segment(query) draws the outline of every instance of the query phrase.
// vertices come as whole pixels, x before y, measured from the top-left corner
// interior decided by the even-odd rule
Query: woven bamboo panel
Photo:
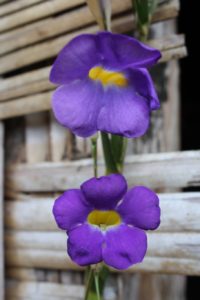
[[[80,183],[92,175],[90,140],[74,137],[72,133],[57,124],[50,110],[50,104],[53,87],[48,80],[50,67],[61,48],[74,37],[81,33],[94,33],[99,29],[84,0],[18,0],[12,1],[0,0],[0,65],[0,118],[5,124],[5,150],[6,156],[5,189],[5,234],[6,284],[6,299],[13,300],[58,300],[65,299],[74,300],[82,299],[83,291],[83,276],[81,270],[71,262],[67,256],[65,247],[66,237],[56,229],[51,213],[52,202],[58,194],[67,188],[78,187]],[[128,144],[128,156],[126,161],[125,172],[129,185],[138,184],[146,185],[160,192],[162,212],[162,224],[158,232],[148,235],[149,245],[148,253],[143,263],[132,268],[125,275],[114,273],[105,291],[104,300],[136,299],[140,300],[153,299],[162,299],[162,287],[167,284],[168,299],[179,299],[173,285],[178,283],[181,289],[184,285],[183,277],[160,275],[149,275],[147,280],[160,287],[159,296],[155,296],[150,287],[145,297],[140,295],[141,291],[147,290],[142,283],[147,279],[142,272],[200,275],[199,253],[200,241],[199,205],[200,193],[181,193],[179,188],[200,186],[199,151],[165,153],[179,150],[179,136],[178,117],[179,111],[178,82],[178,68],[176,60],[185,56],[186,52],[184,35],[175,33],[174,22],[179,12],[179,0],[161,1],[153,17],[152,34],[148,43],[162,51],[162,58],[153,72],[162,103],[160,112],[152,116],[152,130],[146,138]],[[119,33],[133,32],[135,28],[135,16],[132,15],[131,0],[112,0],[112,31]],[[99,171],[103,175],[102,151],[99,142]],[[0,250],[0,267],[3,262],[3,254]],[[138,153],[154,152],[154,154],[132,155]],[[0,152],[2,148],[3,140],[0,133]],[[0,184],[2,166],[0,153]],[[0,300],[4,300],[1,294]]]

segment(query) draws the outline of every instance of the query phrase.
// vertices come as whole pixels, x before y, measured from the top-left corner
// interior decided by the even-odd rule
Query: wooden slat
[[[124,173],[130,185],[145,185],[153,188],[157,188],[161,189],[166,188],[176,188],[196,186],[200,186],[200,166],[199,162],[200,158],[200,151],[185,151],[179,152],[137,155],[129,156],[126,158],[125,169]],[[30,192],[43,192],[52,191],[52,192],[65,190],[68,188],[77,187],[85,180],[93,176],[92,171],[92,159],[85,159],[80,161],[70,162],[53,163],[25,164],[21,164],[7,169],[7,177],[6,182],[10,190]],[[104,175],[104,167],[102,163],[99,163],[99,174]]]
[[[25,46],[26,47],[30,44],[44,40],[51,37],[69,32],[78,28],[87,26],[90,24],[95,23],[95,20],[87,6],[85,6],[80,8],[73,11],[68,12],[64,14],[58,18],[52,18],[47,21],[41,21],[37,24],[26,26],[22,28],[15,30],[9,33],[3,34],[0,37],[1,42],[2,40],[0,51],[1,55]],[[173,18],[177,16],[179,8],[177,1],[172,0],[169,4],[163,5],[157,9],[155,13],[153,18],[153,22],[157,22],[164,19]],[[112,0],[112,15],[118,14],[131,9],[131,2],[128,0]],[[134,27],[134,17],[130,13],[129,17]]]
[[[4,298],[4,224],[3,211],[4,203],[3,199],[4,199],[3,191],[4,179],[4,164],[3,166],[4,158],[3,150],[4,146],[4,129],[3,124],[4,123],[0,122],[0,300],[3,300]]]
[[[189,259],[200,260],[200,233],[186,232],[176,233],[172,233],[156,231],[156,233],[148,233],[148,247],[147,256],[154,257],[182,258]],[[60,251],[64,253],[66,252],[66,234],[63,232],[36,232],[6,231],[5,236],[5,241],[6,251],[15,250],[19,251],[22,250],[43,250],[59,252]],[[166,210],[164,213],[167,214]],[[199,200],[200,203],[200,197]]]
[[[49,41],[46,41],[37,45],[31,46],[24,49],[19,50],[15,52],[4,56],[0,58],[1,69],[0,70],[1,73],[7,72],[39,61],[55,56],[66,43],[79,34],[86,33],[93,33],[98,31],[98,26],[92,26],[85,28],[72,33],[66,34],[62,36]],[[130,20],[130,16],[123,16],[113,20],[113,32],[123,32],[124,30],[128,31],[133,29],[133,20]]]
[[[0,92],[0,101],[6,101],[4,100],[14,99],[26,96],[32,94],[40,93],[54,89],[55,89],[55,86],[49,82],[48,78],[39,80],[28,83],[22,86],[16,87],[15,88],[15,83],[13,87],[7,90]],[[29,73],[27,73],[26,74],[29,78]],[[23,80],[22,78],[21,81]]]
[[[32,95],[25,97],[14,99],[10,101],[0,104],[0,119],[4,119],[17,116],[20,116],[35,112],[39,112],[49,110],[51,106],[50,104],[51,100],[51,94],[49,91],[41,94]],[[157,40],[157,48],[162,51],[162,57],[160,61],[161,62],[167,61],[171,59],[177,59],[186,56],[186,50],[185,46],[181,46],[184,42],[184,37],[181,35],[178,36],[173,36],[167,37],[163,40]],[[21,93],[32,93],[36,90],[38,92],[47,89],[52,89],[52,86],[46,79],[44,83],[40,82],[39,85],[37,80],[34,84],[30,83],[29,85],[24,85],[20,90],[18,95]],[[11,97],[15,95],[15,88],[6,94],[11,95]],[[6,92],[3,92],[3,101],[5,98]],[[156,41],[153,41],[153,45],[156,45]],[[149,41],[150,46],[152,41]],[[30,81],[31,79],[29,76],[28,78]]]
[[[39,83],[42,80],[47,80],[49,75],[50,69],[52,67],[43,67],[45,68],[38,69],[11,77],[7,79],[1,79],[0,90],[0,95],[3,91],[7,92],[12,89],[14,89],[14,90],[21,87],[21,86],[25,86],[29,84],[33,84],[33,82]]]
[[[180,193],[175,194],[159,194],[162,213],[162,221],[160,226],[158,232],[200,232],[200,224],[199,220],[200,216],[199,209],[200,211],[200,193]],[[52,214],[52,208],[56,195],[55,198],[47,199],[37,198],[24,201],[6,201],[5,212],[5,224],[8,229],[34,231],[58,231]],[[46,239],[47,246],[49,241]],[[29,239],[32,239],[31,233]]]
[[[57,18],[50,18],[47,23],[45,19],[42,23],[42,21],[38,24],[26,26],[24,28],[18,29],[8,34],[1,35],[0,39],[2,42],[2,46],[0,50],[1,55],[22,47],[27,46],[36,42],[42,41],[48,38],[68,32],[69,32],[78,28],[87,26],[90,24],[95,23],[95,20],[87,6],[85,6],[74,10],[73,10],[62,15]],[[131,3],[127,0],[122,1],[118,0],[112,1],[113,14],[117,14],[131,8]],[[17,36],[17,39],[11,39]]]
[[[45,300],[48,299],[61,299],[80,300],[83,298],[84,290],[84,286],[82,285],[72,285],[74,284],[67,285],[55,283],[41,282],[18,282],[9,280],[7,284],[7,286],[6,293],[9,300],[11,296],[12,297],[22,299],[28,299],[26,300],[33,299]]]
[[[56,1],[58,0],[51,0],[53,1],[49,1],[42,3],[41,3],[32,7],[24,9],[21,11],[16,12],[11,15],[6,16],[0,19],[0,32],[6,31],[16,27],[21,26],[24,24],[29,23],[34,21],[60,12],[66,9],[69,9],[76,6],[84,3],[86,1],[82,0],[62,0]]]
[[[14,99],[36,93],[47,91],[55,89],[54,85],[50,83],[48,79],[50,68],[41,69],[30,73],[26,73],[25,81],[23,84],[24,75],[19,76],[15,76],[7,80],[2,80],[2,87],[0,87],[0,101],[8,100],[13,98]],[[172,59],[179,59],[186,56],[187,52],[185,46],[178,46],[178,40],[176,45],[174,45],[175,48],[170,49],[162,51],[162,57],[159,62],[164,62],[168,61]],[[10,112],[1,116],[3,118],[5,115],[5,118],[9,116]],[[36,74],[38,76],[36,80],[35,78]],[[44,78],[44,74],[47,76]],[[23,111],[20,112],[23,114]],[[16,83],[15,81],[16,78]]]
[[[6,261],[8,267],[25,267],[30,268],[30,267],[50,269],[56,269],[65,270],[69,269],[76,270],[80,270],[80,267],[74,264],[67,256],[66,251],[59,251],[35,250],[26,250],[19,249],[15,250],[6,250]],[[154,257],[146,256],[142,263],[134,266],[129,269],[130,272],[158,272],[179,274],[188,275],[200,275],[200,259],[171,258],[167,257]]]
[[[5,14],[10,14],[19,10],[21,10],[27,7],[31,6],[40,2],[45,1],[43,0],[19,0],[17,1],[13,1],[6,4],[0,7],[0,16],[7,15]]]
[[[44,93],[38,94],[25,97],[17,99],[18,100],[9,101],[2,104],[0,104],[0,119],[4,119],[12,117],[21,116],[32,113],[45,111],[50,109],[51,105],[51,97],[52,93],[50,92],[46,92]]]

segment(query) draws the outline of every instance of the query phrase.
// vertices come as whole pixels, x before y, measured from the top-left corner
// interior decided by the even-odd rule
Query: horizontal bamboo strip
[[[55,0],[51,0],[43,3],[39,3],[39,4],[29,8],[27,8],[4,17],[0,19],[0,32],[2,32],[10,29],[16,27],[20,26],[24,24],[29,23],[42,18],[46,17],[50,15],[53,15],[67,9],[69,9],[78,5],[83,4],[86,2],[83,0],[58,0],[60,1]]]
[[[42,80],[47,80],[49,75],[50,69],[50,67],[45,67],[38,69],[28,72],[16,75],[17,76],[13,76],[7,79],[1,79],[0,90],[0,95],[4,92],[8,92],[8,91],[13,89],[14,90],[23,86],[29,85],[31,83],[38,82]]]
[[[157,188],[161,189],[166,188],[176,188],[196,186],[200,186],[200,151],[184,151],[182,152],[162,153],[127,156],[125,164],[125,175],[130,185],[145,185],[153,188]],[[79,161],[54,163],[22,164],[11,167],[7,170],[7,174],[6,183],[10,190],[29,192],[48,192],[61,191],[68,188],[77,187],[85,180],[93,176],[92,171],[92,159],[85,159]],[[104,167],[102,161],[99,164],[99,174],[104,174]]]
[[[200,193],[178,193],[176,194],[159,194],[162,213],[162,221],[158,232],[200,232],[199,212],[200,206]],[[57,229],[52,213],[52,208],[56,195],[55,198],[48,199],[40,198],[30,199],[26,201],[6,201],[5,210],[5,224],[8,229],[27,231],[56,231]],[[50,241],[51,233],[49,239],[45,242],[49,250],[52,247],[47,243],[51,243]],[[30,243],[34,243],[34,235],[29,237]],[[7,238],[18,238],[11,233]],[[36,233],[36,239],[40,237],[42,243],[42,233],[38,236]],[[20,242],[25,246],[29,246],[23,241],[23,237]],[[28,235],[26,237],[28,240]]]
[[[0,104],[0,119],[4,119],[12,117],[20,116],[36,112],[49,110],[51,106],[51,92],[45,92],[47,93],[43,93],[25,97],[24,98],[20,98],[16,100],[6,102],[2,104]]]
[[[160,257],[194,259],[200,259],[200,233],[189,232],[174,233],[160,232],[161,229],[155,233],[148,233],[148,247],[147,256],[154,257]],[[18,231],[5,231],[5,246],[7,251],[14,249],[19,251],[22,250],[43,250],[59,252],[66,252],[66,234],[63,232],[36,232]],[[165,209],[164,213],[166,219],[168,213]],[[171,199],[172,202],[177,200]],[[33,223],[35,218],[32,218]],[[200,202],[200,197],[198,198],[199,202]],[[191,214],[190,210],[188,213]],[[176,204],[175,207],[176,210]]]
[[[75,300],[82,299],[84,292],[84,286],[82,285],[74,285],[72,284],[68,285],[56,283],[44,282],[18,282],[10,280],[7,282],[7,286],[6,293],[7,297],[13,297],[27,299],[64,299],[71,299]]]
[[[55,56],[64,45],[71,39],[79,34],[86,33],[93,33],[98,31],[98,26],[94,25],[89,27],[79,30],[73,33],[66,34],[60,37],[58,37],[52,40],[43,42],[39,44],[22,49],[10,54],[4,56],[0,58],[1,69],[0,72],[2,73],[10,71],[27,65],[39,61]],[[130,16],[122,16],[124,17],[119,17],[112,22],[113,32],[123,32],[124,30],[128,31],[133,29],[133,20],[130,19]]]
[[[48,77],[50,69],[49,67],[42,69],[28,73],[26,73],[23,75],[14,77],[6,80],[2,80],[2,86],[0,89],[0,101],[3,101],[15,98],[26,96],[30,94],[42,92],[49,90],[55,89],[54,85],[49,82]],[[178,59],[186,56],[187,50],[186,52],[186,47],[181,45],[180,42],[184,40],[183,35],[177,35],[179,36],[167,37],[166,38],[163,45],[161,41],[162,40],[158,40],[158,44],[156,48],[161,49],[161,51],[163,47],[162,56],[159,62],[164,62],[168,61],[172,59]],[[4,110],[4,113],[0,114],[0,118],[8,118],[10,115],[10,110],[13,108],[7,107],[8,114]],[[35,101],[28,99],[29,100],[24,99],[24,103],[30,101]],[[173,46],[170,43],[170,39],[174,40]],[[24,114],[23,109],[20,111],[22,115]],[[156,45],[156,41],[154,41],[153,44]],[[38,111],[40,111],[40,107],[38,107]],[[26,110],[27,114],[30,112]],[[169,48],[174,46],[175,48]],[[11,102],[9,106],[13,104]],[[28,75],[25,77],[24,75]]]
[[[54,89],[55,89],[55,87],[54,85],[50,83],[48,79],[43,79],[45,80],[39,80],[29,83],[26,84],[22,86],[10,89],[5,91],[0,92],[0,101],[2,101],[19,98],[19,97],[23,97],[27,96],[31,94],[48,91]]]
[[[58,18],[53,18],[47,21],[39,22],[39,24],[31,25],[18,29],[15,31],[0,36],[0,40],[2,40],[2,45],[0,49],[0,55],[1,55],[25,46],[26,47],[31,44],[41,41],[59,34],[63,34],[84,26],[88,26],[90,24],[95,23],[94,17],[87,6],[82,7],[64,14]],[[165,4],[158,8],[153,18],[153,22],[157,22],[164,19],[173,18],[177,16],[179,8],[176,1],[171,1],[170,4]],[[131,9],[131,2],[128,0],[113,0],[112,3],[112,14],[114,15]],[[134,18],[131,13],[129,16],[132,23],[134,23]],[[17,39],[15,38],[17,35]]]
[[[40,2],[45,1],[43,0],[17,0],[19,1],[14,1],[7,3],[4,5],[0,7],[0,16],[7,15],[5,14],[10,14],[19,10],[21,10],[27,7],[31,6]]]
[[[49,110],[51,106],[50,104],[51,100],[51,94],[49,91],[41,94],[32,95],[20,98],[5,102],[0,104],[0,119],[4,119],[17,116],[21,116],[32,113],[37,112]],[[16,91],[17,95],[31,94],[35,92],[42,92],[46,90],[50,90],[55,87],[53,87],[46,78],[45,80],[38,81],[25,85],[21,88]],[[179,38],[177,38],[177,47],[171,49],[167,50],[163,49],[162,56],[160,62],[164,62],[173,59],[177,59],[186,56],[186,49],[183,45],[179,47]],[[2,99],[0,95],[0,100],[7,100],[7,97],[14,97],[15,93],[14,89],[7,92],[2,93],[3,97]],[[168,39],[166,36],[165,43],[162,48],[167,47],[172,47],[170,43],[168,45]],[[180,41],[182,38],[180,35]]]
[[[6,274],[5,274],[7,279],[15,279],[23,281],[37,281],[37,273],[34,268],[15,268],[9,267],[7,268],[6,269]]]
[[[15,249],[11,250],[7,250],[5,254],[6,258],[6,262],[8,267],[20,267],[33,268],[58,269],[65,270],[69,269],[76,270],[80,270],[80,267],[74,264],[67,256],[66,252],[57,251],[37,250],[32,250]],[[130,272],[156,272],[171,273],[187,275],[200,275],[200,260],[194,259],[177,258],[159,257],[152,257],[146,256],[142,263],[134,266],[129,269]]]

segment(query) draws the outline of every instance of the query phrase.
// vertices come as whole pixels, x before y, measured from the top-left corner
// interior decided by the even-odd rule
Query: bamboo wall
[[[83,292],[83,273],[67,257],[65,235],[56,228],[51,212],[53,201],[60,192],[71,187],[78,187],[81,182],[92,176],[92,166],[89,140],[74,137],[72,133],[61,127],[56,122],[50,111],[50,101],[53,87],[48,80],[50,66],[58,52],[71,38],[83,32],[93,33],[99,29],[84,0],[29,0],[18,0],[12,1],[0,0],[0,74],[0,158],[0,191],[4,181],[4,198],[0,193],[0,211],[4,203],[4,222],[1,222],[0,243],[4,227],[5,262],[6,300],[59,300],[63,299],[76,300],[81,299]],[[149,247],[147,255],[143,263],[133,267],[125,274],[113,274],[105,292],[105,300],[136,299],[140,300],[153,299],[183,300],[185,278],[175,275],[200,275],[199,255],[200,241],[200,192],[191,193],[181,192],[182,188],[200,186],[200,151],[179,152],[179,125],[178,65],[176,60],[186,55],[184,35],[175,33],[174,21],[179,12],[179,2],[175,0],[162,1],[153,17],[152,38],[147,43],[161,50],[162,56],[160,63],[153,71],[162,102],[161,110],[155,113],[152,118],[152,129],[144,139],[129,142],[125,173],[130,185],[143,184],[160,192],[162,215],[162,223],[158,231],[148,235]],[[132,32],[135,28],[135,17],[131,14],[131,0],[112,0],[113,17],[112,30],[119,33]],[[3,300],[3,251],[0,247],[0,299]],[[102,154],[99,144],[100,173],[103,174]],[[3,150],[5,154],[5,170],[3,173]],[[3,126],[6,131],[3,138]],[[176,289],[172,288],[176,282]]]

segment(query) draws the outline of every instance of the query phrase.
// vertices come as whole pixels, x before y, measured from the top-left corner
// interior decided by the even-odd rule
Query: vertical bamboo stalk
[[[62,160],[64,156],[66,151],[67,137],[67,129],[61,126],[55,119],[52,112],[51,114],[50,112],[50,143],[51,159],[53,162],[57,162]]]
[[[26,156],[27,162],[32,163],[40,162],[43,161],[47,160],[47,159],[49,155],[49,142],[48,125],[48,121],[47,114],[44,112],[40,112],[42,113],[33,114],[26,116],[26,127],[25,131],[26,147]]]
[[[3,217],[3,174],[4,176],[3,168],[4,154],[3,156],[4,134],[4,129],[3,124],[4,123],[0,122],[0,300],[4,300],[4,246],[3,248],[4,243],[3,230],[4,226]]]

